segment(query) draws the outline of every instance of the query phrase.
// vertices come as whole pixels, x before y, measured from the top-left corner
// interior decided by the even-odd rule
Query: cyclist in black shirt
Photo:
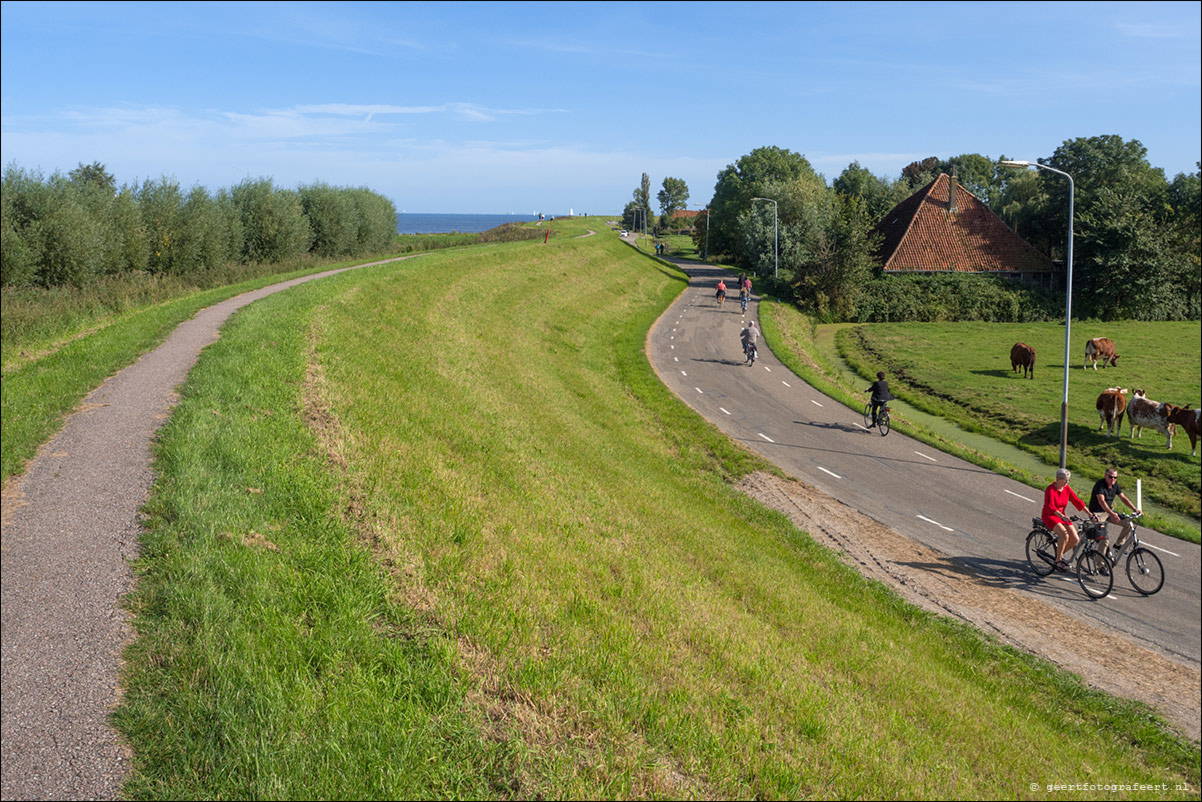
[[[872,393],[871,400],[871,408],[872,422],[871,427],[875,427],[878,421],[879,409],[884,406],[886,402],[894,398],[891,393],[883,372],[877,372],[877,380],[866,391]]]
[[[1090,511],[1096,514],[1105,521],[1112,523],[1121,523],[1121,530],[1118,538],[1114,543],[1113,548],[1118,549],[1124,544],[1133,527],[1129,520],[1123,520],[1113,508],[1115,497],[1120,498],[1133,512],[1140,512],[1132,502],[1126,497],[1118,483],[1118,473],[1116,468],[1111,467],[1106,470],[1103,478],[1096,482],[1090,494],[1088,505]]]

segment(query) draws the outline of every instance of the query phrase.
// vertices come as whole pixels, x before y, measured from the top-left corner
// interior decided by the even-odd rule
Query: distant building
[[[670,219],[674,221],[679,220],[683,221],[686,220],[690,220],[698,216],[701,212],[698,210],[691,210],[683,209],[674,211],[671,216]]]
[[[892,209],[874,229],[884,238],[878,253],[884,274],[959,272],[988,273],[1046,287],[1063,287],[1064,268],[1037,250],[1013,231],[984,203],[960,185],[953,175],[940,174],[935,180]]]

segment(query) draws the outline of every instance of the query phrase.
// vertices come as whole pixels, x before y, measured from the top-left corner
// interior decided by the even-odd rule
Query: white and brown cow
[[[1020,367],[1023,368],[1024,377],[1029,377],[1033,379],[1034,366],[1036,351],[1033,347],[1021,342],[1018,342],[1012,346],[1010,357],[1012,364],[1012,371],[1017,372]]]
[[[1188,406],[1184,408],[1179,408],[1168,416],[1169,423],[1179,425],[1190,438],[1191,446],[1191,456],[1197,456],[1197,444],[1202,423],[1202,408],[1192,409]]]
[[[1127,415],[1130,426],[1130,433],[1132,438],[1142,435],[1142,428],[1152,428],[1166,435],[1166,448],[1171,449],[1175,425],[1169,421],[1169,416],[1181,408],[1173,404],[1156,402],[1146,398],[1143,390],[1135,390],[1134,396],[1127,405]]]
[[[1119,356],[1116,351],[1115,344],[1108,338],[1101,337],[1088,340],[1085,347],[1086,360],[1083,369],[1092,363],[1093,369],[1097,370],[1097,363],[1100,359],[1104,368],[1108,366],[1116,366]]]
[[[1099,432],[1105,427],[1108,438],[1113,433],[1121,437],[1121,425],[1127,406],[1126,389],[1120,388],[1108,388],[1099,395],[1096,405],[1100,418]]]

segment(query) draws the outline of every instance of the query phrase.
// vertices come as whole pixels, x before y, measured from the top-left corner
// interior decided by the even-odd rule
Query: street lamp
[[[1066,298],[1064,362],[1063,393],[1061,413],[1061,430],[1059,464],[1060,468],[1066,468],[1067,424],[1067,415],[1069,368],[1073,250],[1074,181],[1068,173],[1037,162],[1010,160],[1002,160],[1000,164],[1021,169],[1034,168],[1046,170],[1066,177],[1069,182],[1069,211],[1068,220]]]
[[[753,197],[751,201],[766,201],[774,203],[774,280],[778,278],[779,260],[778,233],[778,220],[777,211],[778,205],[776,200],[759,197]]]
[[[703,259],[707,261],[708,259],[708,243],[710,224],[710,209],[708,205],[705,210],[707,217],[706,228],[705,249]]]

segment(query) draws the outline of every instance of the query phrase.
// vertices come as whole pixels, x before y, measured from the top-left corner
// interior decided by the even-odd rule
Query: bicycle
[[[1120,515],[1121,519],[1132,522],[1130,536],[1116,549],[1108,548],[1107,555],[1115,566],[1123,554],[1127,553],[1125,570],[1128,579],[1133,588],[1142,595],[1147,596],[1155,594],[1162,588],[1165,577],[1163,566],[1156,554],[1142,544],[1138,537],[1137,528],[1134,522],[1142,518],[1142,513]]]
[[[1088,597],[1100,600],[1109,594],[1113,586],[1113,562],[1101,549],[1101,544],[1106,538],[1104,522],[1088,522],[1074,516],[1069,520],[1080,525],[1081,539],[1066,560],[1070,565],[1075,561],[1076,579]],[[1044,524],[1041,518],[1032,518],[1033,529],[1027,536],[1025,549],[1028,563],[1035,574],[1041,577],[1051,574],[1055,569],[1056,537]]]
[[[744,348],[746,360],[750,366],[753,365],[758,355],[758,348],[756,344],[751,343],[749,344],[745,344]]]
[[[865,405],[864,412],[864,425],[866,429],[870,429],[875,425],[882,437],[887,436],[891,428],[890,408],[887,402],[881,406],[875,421],[872,416],[872,403],[870,402]]]

